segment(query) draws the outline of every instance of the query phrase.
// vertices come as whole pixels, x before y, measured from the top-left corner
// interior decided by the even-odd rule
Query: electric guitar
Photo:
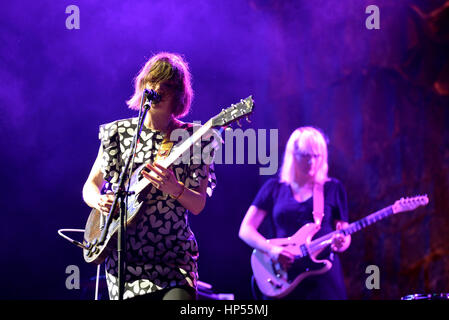
[[[120,219],[116,215],[110,214],[105,218],[99,210],[92,209],[87,221],[84,233],[83,250],[83,255],[86,262],[90,263],[101,264],[106,258],[112,250],[116,248],[117,242],[117,236],[120,223]],[[238,103],[232,105],[228,108],[223,110],[198,129],[187,139],[180,145],[173,148],[171,153],[165,158],[157,162],[166,169],[175,162],[185,152],[212,128],[226,126],[235,121],[252,113],[254,105],[252,95]],[[150,180],[141,177],[141,170],[145,167],[146,163],[135,170],[128,181],[126,187],[129,185],[129,192],[132,194],[128,196],[127,207],[127,218],[125,223],[128,227],[133,222],[145,200],[148,190],[151,185]]]
[[[393,204],[351,224],[346,228],[329,233],[317,239],[311,240],[315,234],[319,229],[315,223],[309,223],[300,228],[293,236],[286,238],[279,238],[267,240],[271,243],[287,248],[295,254],[295,259],[291,267],[286,270],[281,267],[279,262],[271,258],[268,253],[255,249],[252,254],[251,259],[251,264],[254,276],[260,291],[265,295],[270,297],[281,298],[287,295],[307,277],[324,273],[331,269],[332,263],[327,259],[318,260],[317,256],[332,243],[333,238],[339,233],[346,236],[358,231],[374,223],[391,215],[401,212],[414,210],[420,206],[425,206],[429,201],[427,195],[410,198],[400,199]]]

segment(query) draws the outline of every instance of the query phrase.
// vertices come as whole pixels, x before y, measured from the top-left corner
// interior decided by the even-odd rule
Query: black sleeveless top
[[[299,202],[295,199],[291,188],[288,184],[280,182],[277,178],[271,178],[261,188],[252,204],[253,205],[267,212],[266,218],[271,226],[273,234],[269,237],[282,238],[291,236],[295,233],[303,226],[308,223],[314,222],[313,215],[313,197],[303,202]],[[325,250],[319,257],[326,255],[330,257],[333,265],[329,271],[321,275],[314,275],[307,278],[301,282],[293,292],[286,297],[286,299],[316,300],[321,299],[332,300],[347,299],[341,267],[338,255]],[[324,215],[321,228],[314,237],[314,239],[326,234],[335,230],[335,221],[338,220],[348,222],[348,217],[347,198],[345,190],[342,184],[336,179],[332,178],[324,184]]]

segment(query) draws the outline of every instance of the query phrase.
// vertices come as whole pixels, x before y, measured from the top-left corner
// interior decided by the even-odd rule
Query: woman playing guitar
[[[215,176],[211,159],[205,161],[175,164],[167,169],[153,162],[159,152],[163,149],[165,138],[175,128],[185,129],[191,134],[192,126],[177,120],[188,113],[193,95],[188,67],[181,56],[169,53],[159,53],[148,60],[135,79],[135,93],[127,103],[130,108],[138,111],[144,90],[154,90],[162,97],[160,101],[154,101],[146,116],[133,164],[132,171],[146,163],[145,169],[141,173],[144,179],[148,179],[151,183],[143,205],[133,226],[126,229],[125,286],[123,298],[172,299],[195,299],[196,295],[198,247],[195,237],[188,223],[187,215],[189,211],[196,215],[202,211],[206,202],[206,190],[209,194],[215,185]],[[83,189],[83,198],[88,205],[107,215],[110,211],[114,196],[106,192],[114,189],[128,153],[137,123],[137,118],[116,121],[100,126],[100,137],[101,143],[98,155]],[[105,261],[107,281],[110,299],[118,299],[117,262],[117,251],[112,251]]]
[[[274,238],[287,238],[293,235],[302,227],[309,223],[317,222],[314,212],[314,189],[316,185],[322,185],[321,199],[324,195],[324,202],[321,206],[324,210],[324,214],[318,223],[320,227],[314,238],[348,226],[347,197],[343,185],[336,179],[327,177],[328,169],[327,143],[322,133],[317,129],[310,127],[300,127],[293,132],[288,141],[279,178],[271,178],[263,185],[242,221],[239,233],[240,238],[252,247],[269,255],[273,261],[279,264],[283,270],[288,271],[294,267],[294,254],[289,247],[276,245],[266,239],[258,230],[264,220],[268,220],[274,231]],[[332,263],[332,268],[328,271],[318,275],[313,275],[303,279],[284,299],[347,299],[339,257],[333,252],[342,252],[348,248],[352,237],[339,235],[332,239],[331,250],[325,250],[317,257],[329,259]]]

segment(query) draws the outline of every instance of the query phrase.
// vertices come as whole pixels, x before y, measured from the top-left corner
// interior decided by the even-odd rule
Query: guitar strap
[[[179,121],[175,120],[175,121],[169,128],[166,133],[155,157],[153,161],[153,163],[166,158],[168,157],[174,145],[174,142],[170,140],[170,137],[173,130],[177,128],[181,127],[181,123]],[[169,196],[168,194],[164,194],[163,198],[167,199]]]
[[[175,120],[175,121],[169,128],[163,140],[155,158],[154,161],[155,162],[158,160],[160,160],[168,157],[174,145],[174,142],[170,140],[170,137],[173,130],[177,128],[181,127],[181,123],[179,121]]]
[[[176,120],[174,120],[169,126],[167,130],[155,157],[153,160],[153,164],[158,161],[162,160],[168,157],[175,143],[175,142],[170,140],[171,134],[173,130],[181,127],[184,123],[180,121]],[[192,125],[188,123],[184,125],[188,128]],[[167,198],[169,194],[164,194],[164,197]]]
[[[315,223],[319,228],[321,225],[322,220],[324,216],[324,195],[323,188],[324,190],[324,185],[323,183],[315,182],[313,192],[313,215]]]

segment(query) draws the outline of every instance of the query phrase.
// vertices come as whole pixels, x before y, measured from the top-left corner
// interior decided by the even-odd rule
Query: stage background
[[[330,175],[341,180],[347,189],[351,222],[393,203],[403,196],[427,194],[431,200],[427,207],[392,217],[353,235],[351,247],[341,255],[348,294],[351,299],[397,299],[411,293],[449,292],[449,245],[447,241],[449,226],[449,165],[448,40],[447,11],[436,12],[428,19],[418,13],[429,14],[443,5],[444,1],[331,0],[301,1],[141,1],[8,1],[2,5],[0,25],[0,131],[2,220],[1,225],[1,299],[92,299],[95,267],[84,262],[81,250],[56,235],[59,228],[83,228],[90,210],[82,201],[81,191],[99,147],[98,128],[100,124],[136,115],[124,105],[133,92],[132,80],[150,56],[160,51],[181,52],[190,64],[195,94],[192,110],[183,120],[204,122],[224,108],[251,94],[257,102],[251,124],[245,124],[243,129],[279,129],[279,166],[288,136],[299,126],[310,125],[320,127],[329,137]],[[200,279],[213,285],[217,292],[234,293],[237,299],[251,299],[250,248],[237,237],[240,222],[260,187],[270,176],[260,176],[258,164],[217,164],[218,186],[201,214],[190,219],[200,247]],[[68,265],[78,265],[82,281],[80,290],[68,290],[65,285]],[[368,290],[365,286],[367,265],[377,265],[380,270],[380,290]],[[364,9],[373,3],[380,8],[380,29],[368,30],[364,23],[369,16]],[[80,9],[80,29],[66,29],[66,7],[73,4]]]

